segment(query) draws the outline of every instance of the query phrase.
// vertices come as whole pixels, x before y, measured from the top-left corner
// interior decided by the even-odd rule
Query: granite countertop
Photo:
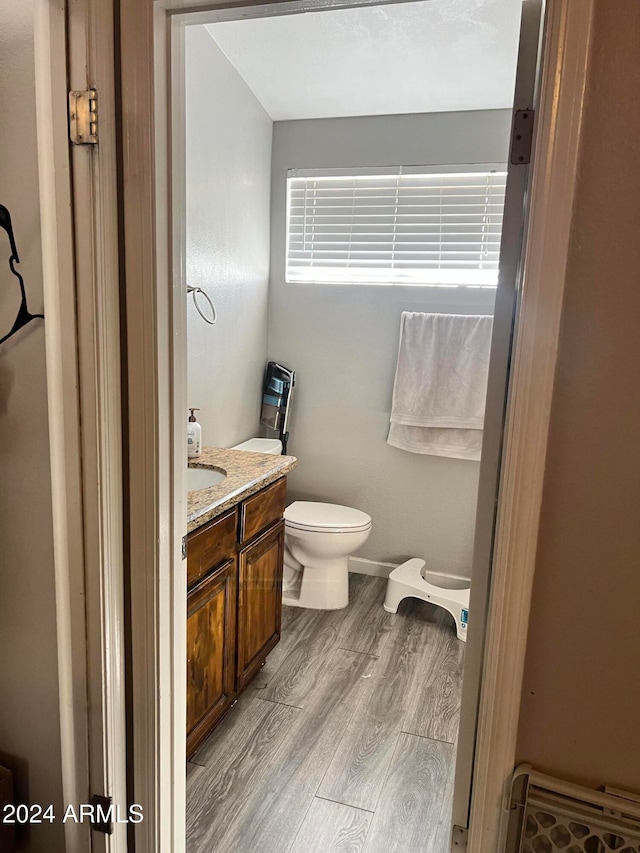
[[[211,487],[188,492],[187,499],[187,531],[191,532],[251,495],[293,470],[298,463],[295,457],[260,453],[221,448],[204,447],[200,456],[187,462],[189,467],[222,471],[227,475],[222,482]]]

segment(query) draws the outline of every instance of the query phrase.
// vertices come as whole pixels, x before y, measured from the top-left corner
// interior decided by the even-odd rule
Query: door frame
[[[124,648],[125,638],[121,360],[116,132],[115,127],[114,0],[36,0],[34,7],[34,37],[40,206],[42,225],[43,278],[54,545],[54,559],[63,803],[74,807],[91,802],[92,795],[107,796],[125,814],[127,805],[126,729]],[[99,145],[69,145],[68,91],[97,88],[105,120],[99,123]],[[88,821],[66,821],[63,827],[68,853],[126,853],[127,826],[114,820],[110,834],[93,832]]]
[[[532,163],[510,163],[508,168],[501,243],[499,281],[496,292],[486,401],[482,456],[480,464],[471,577],[470,608],[471,618],[465,658],[461,708],[456,755],[456,765],[452,815],[454,831],[457,837],[468,828],[478,716],[478,706],[483,674],[484,641],[487,628],[489,595],[496,526],[497,498],[500,483],[506,426],[506,399],[509,386],[513,340],[517,324],[516,316],[522,284],[521,267],[526,244],[525,223],[532,176]],[[531,114],[537,109],[540,92],[541,48],[544,26],[544,0],[523,0],[513,109]],[[515,125],[512,117],[511,137]]]
[[[522,273],[523,285],[517,317],[505,427],[505,441],[498,498],[483,666],[473,770],[468,849],[475,852],[504,849],[509,807],[509,785],[517,760],[517,737],[548,439],[563,300],[590,56],[595,0],[548,0],[542,59],[542,73],[529,202]]]
[[[173,699],[184,682],[184,665],[176,651],[184,632],[186,583],[180,547],[184,526],[176,521],[175,504],[184,501],[184,473],[168,452],[184,434],[184,400],[173,400],[174,377],[186,368],[174,343],[184,323],[183,257],[173,258],[169,216],[172,198],[171,153],[177,141],[170,136],[171,90],[170,46],[180,14],[242,6],[251,16],[278,7],[278,12],[381,4],[382,0],[219,0],[161,0],[142,4],[120,0],[121,103],[123,204],[129,429],[129,533],[130,537],[135,801],[145,803],[145,822],[135,830],[140,848],[164,852],[184,850],[184,710]],[[536,153],[528,208],[527,247],[522,269],[524,285],[518,309],[507,411],[486,631],[475,641],[484,648],[481,695],[464,699],[477,705],[477,727],[471,772],[472,780],[468,849],[478,853],[499,849],[503,836],[505,789],[516,762],[516,741],[553,386],[594,10],[593,0],[547,0],[542,79],[534,146]]]

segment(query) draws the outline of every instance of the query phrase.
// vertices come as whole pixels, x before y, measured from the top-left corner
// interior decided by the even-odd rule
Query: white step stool
[[[413,558],[395,568],[389,576],[384,606],[385,610],[392,613],[396,612],[401,601],[407,597],[417,598],[445,609],[453,616],[456,623],[458,640],[466,641],[469,607],[470,586],[459,588],[450,588],[442,585],[438,585],[426,580],[422,573],[425,566],[425,560]],[[459,581],[448,581],[452,583],[463,583]],[[438,575],[446,582],[446,578]]]

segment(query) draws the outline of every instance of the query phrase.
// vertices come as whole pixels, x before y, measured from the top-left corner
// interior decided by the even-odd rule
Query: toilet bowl
[[[283,591],[283,604],[307,608],[325,610],[342,609],[349,604],[348,577],[348,558],[365,543],[369,536],[372,524],[370,516],[356,509],[338,505],[317,502],[295,501],[284,511],[285,527],[285,545]]]

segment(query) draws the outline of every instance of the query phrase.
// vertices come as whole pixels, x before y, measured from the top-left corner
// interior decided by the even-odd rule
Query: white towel
[[[430,314],[403,312],[388,443],[399,448],[418,453],[476,460],[480,459],[492,324],[492,316]]]

